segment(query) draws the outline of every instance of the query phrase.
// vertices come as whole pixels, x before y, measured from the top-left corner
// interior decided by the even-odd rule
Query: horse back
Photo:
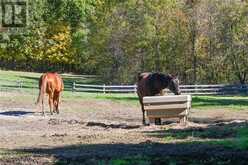
[[[166,80],[164,75],[159,73],[141,73],[143,74],[139,74],[137,86],[137,90],[139,97],[149,96],[153,96],[160,93],[162,89],[164,89],[166,87],[165,84]]]
[[[139,97],[141,97],[149,95],[150,91],[147,85],[148,80],[151,73],[147,72],[143,73],[140,73],[138,76],[137,89],[137,93]]]
[[[47,85],[48,89],[46,90],[50,89],[57,92],[61,92],[64,88],[63,80],[62,79],[60,75],[56,73],[52,73],[48,72],[50,73],[46,73],[42,76],[44,81],[44,79],[48,79],[47,80],[43,82],[48,84]],[[40,84],[42,83],[41,81]]]

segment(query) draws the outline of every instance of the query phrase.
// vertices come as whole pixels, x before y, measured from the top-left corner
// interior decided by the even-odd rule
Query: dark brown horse
[[[163,89],[167,88],[172,92],[177,95],[180,95],[179,82],[178,78],[175,76],[169,75],[165,75],[161,73],[142,73],[138,75],[137,90],[137,92],[141,106],[142,111],[143,115],[143,124],[145,124],[145,112],[143,102],[143,97],[146,96],[154,96],[160,94],[162,94],[163,90]]]
[[[40,103],[41,100],[42,104],[42,111],[43,115],[45,115],[44,108],[44,94],[47,93],[49,97],[48,102],[49,100],[49,106],[51,115],[54,113],[52,112],[57,112],[58,115],[59,113],[59,109],[60,97],[62,90],[63,92],[64,87],[62,78],[56,73],[46,73],[42,75],[39,80],[39,95],[36,104]]]

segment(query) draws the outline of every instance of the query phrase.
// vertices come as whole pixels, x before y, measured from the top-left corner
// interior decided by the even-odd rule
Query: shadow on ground
[[[114,129],[112,128],[125,129],[136,129],[141,127],[141,125],[135,125],[119,124],[107,124],[99,122],[89,122],[85,125],[90,127],[95,126],[96,126],[104,128],[110,128]]]
[[[0,112],[0,115],[5,116],[18,116],[16,117],[20,116],[24,116],[30,114],[34,114],[34,112],[20,111],[7,111],[3,112]]]
[[[113,165],[130,165],[137,164],[141,165],[174,164],[246,164],[248,161],[248,150],[235,148],[236,147],[226,147],[217,143],[209,143],[207,139],[211,139],[215,140],[219,139],[223,140],[235,137],[239,128],[244,128],[248,129],[248,125],[245,121],[244,123],[219,123],[211,125],[205,128],[190,128],[174,129],[154,131],[149,131],[143,132],[144,135],[151,136],[158,138],[164,138],[167,136],[177,139],[185,139],[192,136],[192,132],[194,132],[194,137],[201,139],[203,141],[190,141],[167,143],[157,143],[150,140],[146,140],[137,144],[132,144],[132,141],[128,144],[119,143],[115,144],[79,144],[67,146],[46,148],[35,148],[17,149],[9,151],[10,152],[25,154],[29,156],[18,156],[17,158],[1,159],[0,161],[8,161],[12,163],[15,163],[19,161],[35,162],[38,164],[46,158],[53,158],[54,164],[75,164],[96,165],[100,164]]]
[[[204,139],[227,139],[234,138],[237,136],[239,128],[246,128],[248,131],[248,123],[246,122],[242,122],[238,123],[234,122],[218,122],[214,124],[211,124],[207,127],[191,127],[179,129],[171,129],[163,130],[149,131],[143,132],[147,135],[152,137],[163,138],[168,138],[168,137],[174,140],[191,138]]]
[[[169,164],[173,163],[180,164],[196,164],[194,163],[207,164],[218,163],[227,164],[231,163],[240,164],[246,163],[248,160],[248,152],[243,150],[238,150],[230,149],[219,146],[213,146],[206,144],[192,144],[188,143],[176,144],[143,143],[142,143],[138,144],[100,144],[78,145],[67,146],[54,148],[44,149],[36,148],[26,149],[22,149],[14,150],[14,152],[19,152],[27,154],[33,156],[23,157],[19,157],[13,161],[16,161],[22,159],[26,160],[26,159],[30,162],[29,158],[38,159],[45,157],[55,157],[55,164],[83,164],[87,165],[104,164],[118,164],[118,162],[125,165],[128,164]]]

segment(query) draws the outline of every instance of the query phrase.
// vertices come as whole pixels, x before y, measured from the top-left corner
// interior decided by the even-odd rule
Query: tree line
[[[119,83],[126,84],[135,82],[137,73],[148,71],[177,74],[184,85],[185,84],[247,83],[248,74],[248,2],[243,0],[123,0],[33,0],[28,2],[28,23],[22,33],[12,33],[2,32],[1,37],[6,43],[0,48],[0,65],[2,69],[11,69],[33,71],[51,71],[70,72],[101,75],[105,83]]]

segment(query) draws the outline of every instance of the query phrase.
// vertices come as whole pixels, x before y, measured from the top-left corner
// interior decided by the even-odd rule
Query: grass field
[[[16,87],[18,81],[22,81],[23,83],[23,88],[26,89],[38,88],[38,83],[39,77],[43,74],[41,73],[26,72],[12,71],[6,71],[0,70],[0,86],[4,88],[5,87],[7,88]],[[101,83],[103,82],[96,76],[92,75],[80,75],[66,74],[62,74],[63,82],[64,80],[65,90],[71,90],[72,84],[74,82],[90,84],[94,84]]]
[[[130,104],[138,105],[139,104],[137,100],[137,95],[132,93],[130,94],[113,94],[93,93],[79,92],[71,93],[72,82],[76,82],[88,84],[102,84],[102,81],[96,76],[82,75],[62,74],[63,79],[65,84],[65,88],[64,97],[73,99],[76,98],[86,99],[109,100]],[[244,110],[248,109],[248,96],[193,96],[192,107],[199,109],[213,109],[220,108],[236,110]],[[16,87],[18,81],[25,82],[22,90],[27,91],[31,90],[37,93],[38,84],[38,80],[41,74],[41,73],[24,72],[10,71],[4,71],[0,70],[0,88],[6,88],[4,87],[12,88]]]

